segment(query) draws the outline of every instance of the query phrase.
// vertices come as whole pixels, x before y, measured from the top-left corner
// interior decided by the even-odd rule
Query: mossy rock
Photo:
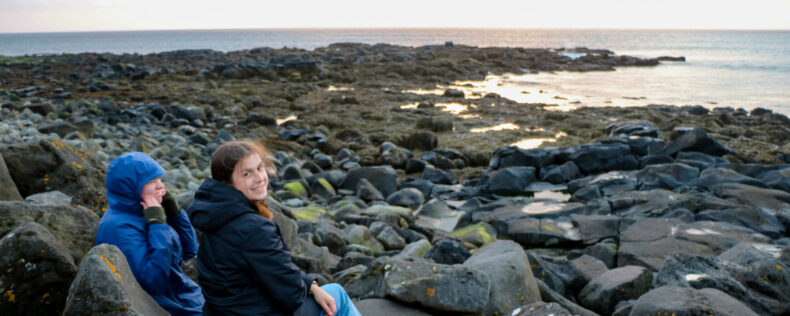
[[[292,209],[292,214],[296,220],[313,220],[326,212],[326,210],[320,207],[316,206],[309,206],[305,207],[296,208]]]
[[[283,189],[291,192],[298,196],[303,197],[307,197],[308,193],[306,189],[302,183],[297,181],[293,181],[295,182],[290,182],[284,185]]]
[[[396,206],[380,205],[374,205],[362,211],[362,214],[375,216],[380,214],[387,213],[391,213],[396,214],[403,217],[408,217],[412,215],[413,210],[408,208]]]
[[[377,240],[375,238],[367,228],[367,227],[360,225],[356,225],[349,230],[346,236],[346,240],[349,244],[356,245],[360,245],[369,249],[373,252],[373,256],[385,250],[384,246]]]
[[[496,239],[496,230],[489,223],[481,222],[476,224],[472,225],[453,231],[451,235],[459,238],[464,241],[471,243],[477,246],[481,246],[486,243],[494,242]]]

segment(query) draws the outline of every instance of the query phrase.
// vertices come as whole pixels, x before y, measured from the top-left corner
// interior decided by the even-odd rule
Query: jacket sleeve
[[[269,297],[283,305],[290,311],[295,311],[305,300],[310,283],[306,283],[306,274],[293,264],[290,254],[285,249],[281,238],[276,232],[276,227],[271,221],[264,221],[264,225],[258,225],[252,230],[242,251],[243,258],[251,268],[253,278],[263,292]]]
[[[118,227],[117,233],[113,234],[115,240],[109,243],[116,245],[123,252],[138,283],[151,295],[163,294],[170,288],[168,283],[171,267],[178,258],[176,241],[178,237],[175,231],[169,225],[161,224],[152,224],[142,230],[130,224],[123,224]]]
[[[198,247],[197,237],[194,229],[190,222],[186,212],[182,209],[178,217],[172,218],[168,217],[167,222],[173,228],[177,234],[182,248],[182,252],[181,256],[183,260],[188,260],[195,257],[197,255]]]

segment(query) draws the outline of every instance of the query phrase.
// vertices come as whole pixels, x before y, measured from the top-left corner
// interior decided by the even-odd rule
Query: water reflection
[[[563,132],[557,132],[553,138],[527,138],[511,144],[511,146],[515,146],[522,149],[526,150],[533,149],[540,147],[543,143],[548,142],[556,142],[557,139],[561,137],[567,136],[567,134]]]
[[[297,116],[296,115],[292,115],[285,118],[280,119],[276,119],[276,121],[277,125],[281,125],[286,122],[290,121],[297,120]]]
[[[416,103],[412,103],[401,105],[400,108],[403,109],[417,109],[419,104],[420,103],[414,102]]]
[[[497,125],[488,127],[478,128],[472,128],[470,131],[473,133],[482,133],[492,131],[510,130],[514,130],[519,129],[519,126],[513,123],[504,123]]]
[[[443,108],[442,111],[448,112],[457,115],[459,115],[464,112],[468,110],[469,106],[463,104],[457,103],[436,103],[435,106],[438,107]],[[476,105],[471,105],[471,107],[476,108]]]
[[[331,85],[326,89],[329,91],[354,91],[354,88],[352,87],[337,87],[333,85]]]

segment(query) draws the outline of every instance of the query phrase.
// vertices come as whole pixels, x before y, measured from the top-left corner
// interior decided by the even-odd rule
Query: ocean
[[[790,116],[790,31],[648,30],[563,30],[541,29],[251,29],[245,30],[132,31],[120,32],[33,33],[0,34],[0,55],[9,56],[90,52],[131,53],[143,54],[182,49],[209,49],[228,51],[265,47],[295,47],[309,50],[338,42],[385,43],[409,46],[443,44],[448,41],[462,45],[544,48],[564,48],[583,47],[612,50],[617,54],[643,57],[684,56],[687,62],[665,62],[655,67],[623,67],[611,72],[516,74],[489,77],[486,81],[471,83],[474,87],[522,102],[540,102],[556,104],[558,109],[586,106],[643,106],[648,104],[701,105],[709,108],[724,107],[751,109],[761,106]]]

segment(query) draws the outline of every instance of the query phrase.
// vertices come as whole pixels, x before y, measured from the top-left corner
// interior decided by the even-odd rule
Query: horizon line
[[[453,26],[449,27],[422,27],[418,26],[402,27],[341,27],[333,26],[331,27],[262,27],[240,28],[194,28],[172,29],[136,29],[94,30],[75,30],[53,31],[8,32],[4,32],[0,31],[1,35],[24,34],[43,34],[76,33],[145,32],[190,31],[242,31],[265,30],[376,30],[572,30],[576,31],[581,30],[616,31],[714,31],[735,32],[739,31],[750,32],[785,32],[790,31],[790,29],[762,29],[756,28],[730,29],[708,28],[656,28],[652,27],[640,28],[641,27],[627,28],[597,27],[569,28],[545,27],[460,27]]]

